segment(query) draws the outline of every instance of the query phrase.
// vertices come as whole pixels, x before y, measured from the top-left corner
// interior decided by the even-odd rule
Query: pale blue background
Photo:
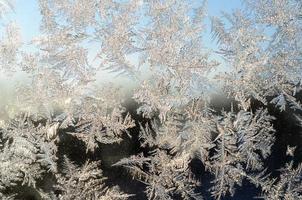
[[[15,11],[12,15],[12,19],[14,17],[20,26],[23,34],[23,38],[25,41],[29,41],[32,37],[38,35],[39,31],[39,23],[41,19],[41,17],[37,0],[15,0]],[[242,4],[240,0],[208,0],[208,15],[211,16],[219,16],[222,10],[228,12],[233,10],[234,9],[239,8],[243,5]],[[201,1],[199,0],[193,0],[192,3],[198,3]],[[209,24],[208,21],[207,19],[207,24]]]

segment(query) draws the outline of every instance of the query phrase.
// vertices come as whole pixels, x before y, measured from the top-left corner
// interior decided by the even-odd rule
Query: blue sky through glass
[[[24,44],[23,48],[29,50],[33,47],[29,43],[34,37],[39,35],[40,24],[42,17],[41,18],[38,2],[38,0],[14,0],[15,2],[14,7],[14,11],[7,15],[8,20],[12,20],[16,22],[20,27]],[[207,10],[208,16],[206,19],[206,31],[204,34],[204,40],[205,46],[215,49],[216,47],[215,43],[212,39],[210,31],[210,23],[209,16],[220,16],[222,11],[226,12],[230,12],[235,9],[240,8],[242,5],[241,0],[208,0],[208,8]],[[92,52],[96,52],[97,48],[96,44],[94,44],[90,47],[88,47]],[[107,72],[101,71],[102,77],[112,77]],[[203,0],[191,0],[192,4],[200,4]],[[89,55],[91,61],[95,55]],[[0,73],[0,77],[2,77],[1,72]]]
[[[36,0],[15,0],[15,11],[12,15],[12,18],[14,18],[20,26],[22,31],[23,39],[28,42],[33,37],[39,34],[39,25],[41,18],[41,16],[39,10],[38,1]],[[234,9],[241,7],[241,1],[239,0],[208,0],[208,15],[211,16],[218,16],[222,13],[220,12],[223,11],[228,12]],[[201,1],[199,0],[192,0],[192,3],[198,3]],[[207,25],[210,25],[209,24],[209,20],[207,20]]]
[[[15,6],[14,10],[15,12],[11,15],[14,15],[14,17],[19,26],[20,26],[22,34],[24,40],[28,42],[29,41],[35,36],[39,35],[39,26],[41,19],[38,2],[37,0],[15,0]]]

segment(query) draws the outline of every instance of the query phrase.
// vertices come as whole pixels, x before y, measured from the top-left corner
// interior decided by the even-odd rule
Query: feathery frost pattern
[[[242,0],[243,6],[235,11],[222,13],[221,17],[207,13],[207,1],[173,0],[38,0],[42,18],[39,35],[27,44],[35,50],[29,51],[24,45],[18,23],[6,19],[4,15],[14,9],[12,1],[0,0],[1,37],[0,42],[0,71],[11,77],[18,71],[26,75],[25,84],[15,84],[15,106],[6,105],[0,113],[0,199],[36,199],[67,200],[74,199],[105,200],[134,199],[164,200],[181,199],[245,199],[258,198],[270,200],[302,200],[302,139],[301,135],[302,121],[301,90],[302,84],[302,0]],[[127,94],[116,84],[101,84],[97,81],[100,70],[109,71],[115,77],[125,77],[135,83],[135,87]],[[213,47],[206,44],[207,21],[211,22],[211,32]],[[220,93],[226,96],[218,106],[214,93]]]

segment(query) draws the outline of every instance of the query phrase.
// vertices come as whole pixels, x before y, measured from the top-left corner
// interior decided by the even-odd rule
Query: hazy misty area
[[[3,23],[7,23],[11,20],[17,24],[21,34],[22,44],[22,51],[34,52],[38,50],[32,45],[32,40],[41,34],[40,29],[42,17],[40,13],[38,4],[36,0],[15,0],[10,3],[14,6],[13,13],[9,11],[5,13],[3,20],[2,18]],[[20,72],[20,66],[15,66],[16,69],[8,73],[4,70],[0,70],[0,109],[3,114],[2,117],[7,115],[4,107],[10,106],[11,112],[14,112],[14,105],[17,101],[15,94],[16,94],[16,86],[20,85],[29,84],[31,80],[27,74]],[[105,83],[120,85],[129,95],[139,82],[127,76],[119,76],[115,73],[110,73],[108,70],[98,69],[95,76],[96,82],[94,85],[101,85]],[[225,4],[226,0],[213,0],[208,2],[209,16],[218,14],[225,11],[226,12],[241,7],[241,4],[239,0],[232,0]],[[88,57],[89,65],[96,67],[98,68],[99,62],[95,60],[96,53],[99,47],[100,43],[91,42],[91,43],[84,44],[88,51]],[[210,34],[210,22],[208,17],[206,20],[206,25],[204,41],[206,46],[210,48],[217,48],[215,42],[210,42],[213,40]],[[147,80],[151,73],[146,66],[140,66],[140,80]],[[128,57],[129,62],[137,64],[138,63],[136,55]],[[219,67],[223,72],[226,68],[223,64]],[[216,59],[223,63],[223,60],[217,56]],[[0,35],[4,33],[4,29],[1,30]],[[215,70],[212,74],[216,74]],[[9,8],[3,7],[6,9],[11,9]]]

